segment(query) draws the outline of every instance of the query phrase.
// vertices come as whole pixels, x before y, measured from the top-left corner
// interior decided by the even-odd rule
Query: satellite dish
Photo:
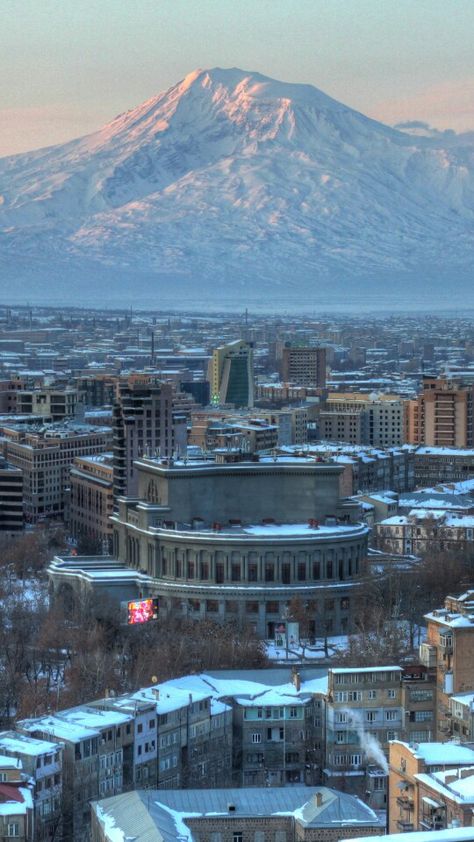
[[[151,682],[154,684],[156,684],[158,681],[158,679],[156,675],[153,675],[151,678]]]

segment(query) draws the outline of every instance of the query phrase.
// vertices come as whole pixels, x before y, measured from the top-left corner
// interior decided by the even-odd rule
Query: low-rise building
[[[0,754],[7,756],[19,764],[22,774],[20,778],[30,786],[33,803],[34,835],[35,840],[49,840],[53,838],[61,838],[62,830],[62,808],[63,790],[62,763],[63,745],[47,739],[39,739],[14,731],[0,732]]]
[[[422,509],[415,509],[410,511],[408,515],[398,515],[389,517],[374,525],[372,536],[373,546],[385,552],[404,554],[424,555],[429,552],[459,552],[467,556],[474,556],[474,515],[455,515],[440,510]]]
[[[342,835],[349,837],[360,833],[362,829],[368,834],[381,834],[382,823],[373,810],[354,796],[325,787],[319,787],[312,790],[306,787],[296,786],[283,788],[206,789],[177,791],[133,792],[92,804],[92,842],[113,842],[118,838],[132,837],[138,842],[159,842],[164,839],[186,839],[192,842],[252,842],[273,839],[277,842],[337,842]]]
[[[434,773],[454,772],[460,768],[474,765],[474,748],[453,743],[427,742],[410,744],[396,740],[390,743],[389,764],[389,833],[446,827],[448,824],[446,815],[441,819],[439,812],[442,806],[439,802],[439,798],[425,794],[426,787],[429,778],[435,787]],[[426,828],[428,815],[430,824]]]
[[[474,751],[472,747],[460,745],[456,743],[441,743],[435,742],[410,744],[396,740],[390,744],[389,804],[389,833],[394,833],[398,831],[431,830],[446,828],[455,821],[460,821],[454,806],[456,793],[452,790],[453,802],[449,807],[445,800],[446,794],[440,799],[439,788],[458,778],[458,770],[474,765]],[[468,785],[472,791],[472,779]]]

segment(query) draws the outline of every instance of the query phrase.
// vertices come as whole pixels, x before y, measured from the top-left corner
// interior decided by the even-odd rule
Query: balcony
[[[411,797],[407,797],[399,796],[396,800],[397,805],[398,805],[404,810],[409,811],[413,810],[414,806],[414,799]]]

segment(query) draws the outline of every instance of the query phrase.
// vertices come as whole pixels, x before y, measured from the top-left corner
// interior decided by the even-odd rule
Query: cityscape
[[[260,832],[329,838],[446,829],[449,837],[470,827],[474,800],[474,587],[474,324],[469,317],[356,316],[286,317],[243,313],[220,315],[11,306],[0,311],[1,571],[2,646],[1,650],[0,815],[23,839],[113,839],[116,826],[128,837],[139,820],[166,834],[179,814],[194,839],[233,832],[237,814],[244,837]]]
[[[474,97],[472,0],[105,0],[25,0],[5,6],[1,24],[0,181],[0,842],[384,842],[474,842]]]

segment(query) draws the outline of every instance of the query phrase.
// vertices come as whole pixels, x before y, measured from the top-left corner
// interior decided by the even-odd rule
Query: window
[[[366,714],[366,718],[367,722],[372,722],[376,721],[377,717],[377,711],[367,711]]]
[[[388,689],[387,691],[387,695],[389,699],[395,699],[396,697],[396,690],[394,689]]]
[[[2,783],[7,781],[7,773],[5,772],[0,772],[0,782]]]
[[[234,832],[233,835],[233,842],[243,842],[243,836],[242,832]]]
[[[143,732],[143,725],[142,723],[138,723],[137,726],[137,733],[139,733],[139,734]]]
[[[12,822],[7,824],[7,836],[10,837],[15,837],[19,836],[19,823],[17,822]]]
[[[385,717],[386,721],[393,721],[398,719],[399,715],[398,710],[387,710],[385,713]]]
[[[375,690],[369,690],[368,693],[368,699],[371,700],[375,700],[377,696],[377,691]]]
[[[154,729],[155,727],[155,719],[151,719],[148,724],[150,729]]]
[[[295,707],[290,707],[290,718],[298,718],[298,709]]]
[[[416,711],[415,714],[415,722],[427,721],[431,721],[433,718],[433,712],[429,710],[423,710],[421,711]]]
[[[261,741],[261,733],[259,732],[253,732],[251,737],[252,743],[260,743]]]

